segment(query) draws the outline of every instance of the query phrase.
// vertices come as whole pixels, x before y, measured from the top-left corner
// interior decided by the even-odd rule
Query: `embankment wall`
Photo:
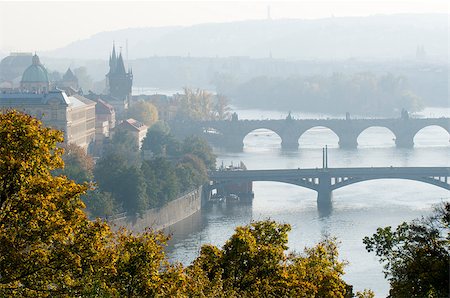
[[[123,226],[134,232],[142,232],[148,227],[154,230],[161,230],[182,220],[190,216],[200,210],[202,203],[202,185],[200,187],[190,192],[183,195],[177,199],[170,202],[166,205],[160,208],[149,209],[141,215],[129,216],[124,216],[108,220],[117,227]]]

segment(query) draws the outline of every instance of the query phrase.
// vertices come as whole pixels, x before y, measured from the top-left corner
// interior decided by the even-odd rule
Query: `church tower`
[[[112,53],[109,60],[109,71],[106,76],[108,85],[109,95],[117,100],[127,102],[131,99],[131,95],[133,75],[131,70],[127,72],[125,68],[121,51],[118,56],[116,53],[115,46],[113,43]]]

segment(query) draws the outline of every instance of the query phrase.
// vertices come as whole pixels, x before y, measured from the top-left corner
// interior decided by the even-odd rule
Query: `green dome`
[[[40,82],[47,83],[49,82],[47,70],[45,68],[39,61],[39,57],[35,54],[32,59],[32,65],[27,68],[24,72],[22,76],[22,83]]]

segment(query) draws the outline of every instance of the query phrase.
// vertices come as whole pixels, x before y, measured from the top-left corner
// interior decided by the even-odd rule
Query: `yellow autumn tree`
[[[87,190],[87,185],[80,185],[64,176],[52,175],[53,170],[63,167],[62,149],[58,149],[57,144],[63,141],[61,132],[43,127],[42,123],[28,115],[13,111],[8,111],[0,115],[0,297],[143,297],[157,295],[167,297],[175,297],[186,291],[183,269],[180,265],[169,265],[163,251],[167,238],[163,234],[146,231],[142,233],[134,234],[124,230],[113,232],[107,224],[99,220],[89,221],[83,211],[84,205],[79,197]]]
[[[273,221],[266,221],[254,222],[247,226],[237,227],[234,233],[221,249],[211,245],[203,246],[199,256],[187,270],[188,279],[200,281],[203,287],[196,286],[195,291],[202,292],[206,297],[211,292],[215,294],[219,288],[225,297],[352,297],[351,288],[342,280],[344,263],[338,260],[337,248],[334,240],[324,240],[314,247],[305,249],[304,254],[286,253],[288,240],[287,232],[291,230],[289,224],[279,224]]]
[[[104,247],[110,233],[109,227],[103,223],[88,221],[82,210],[84,206],[79,198],[85,191],[87,187],[76,183],[64,177],[53,177],[51,171],[62,166],[61,150],[56,148],[56,144],[63,141],[62,133],[42,126],[40,122],[30,116],[14,111],[8,111],[0,115],[0,296],[34,297],[71,296],[89,292],[94,288],[101,288],[101,285],[94,285],[97,276],[102,276],[112,270],[109,251],[98,252]]]
[[[137,120],[146,125],[150,127],[152,125],[156,122],[158,121],[158,111],[156,107],[156,106],[149,102],[143,101],[137,101],[131,105],[128,111],[128,116]]]

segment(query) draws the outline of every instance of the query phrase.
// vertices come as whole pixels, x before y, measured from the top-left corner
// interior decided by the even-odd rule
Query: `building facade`
[[[130,118],[123,121],[117,125],[117,129],[122,130],[124,130],[130,132],[133,137],[134,137],[136,144],[139,149],[141,149],[143,141],[146,136],[148,129],[148,127],[144,124],[134,119]]]
[[[87,150],[93,144],[95,137],[95,102],[87,99],[77,94],[69,96],[64,92],[59,90],[43,93],[30,93],[22,92],[0,93],[0,109],[4,110],[13,109],[21,111],[41,120],[45,126],[51,127],[63,131],[65,143],[73,143]]]
[[[65,143],[73,143],[87,150],[93,145],[95,138],[95,107],[96,103],[76,93],[67,93],[61,90],[49,90],[50,86],[46,69],[40,62],[38,56],[34,54],[32,64],[24,71],[21,82],[21,87],[22,88],[0,93],[0,110],[14,109],[28,114],[41,120],[45,126],[51,127],[63,131]]]

